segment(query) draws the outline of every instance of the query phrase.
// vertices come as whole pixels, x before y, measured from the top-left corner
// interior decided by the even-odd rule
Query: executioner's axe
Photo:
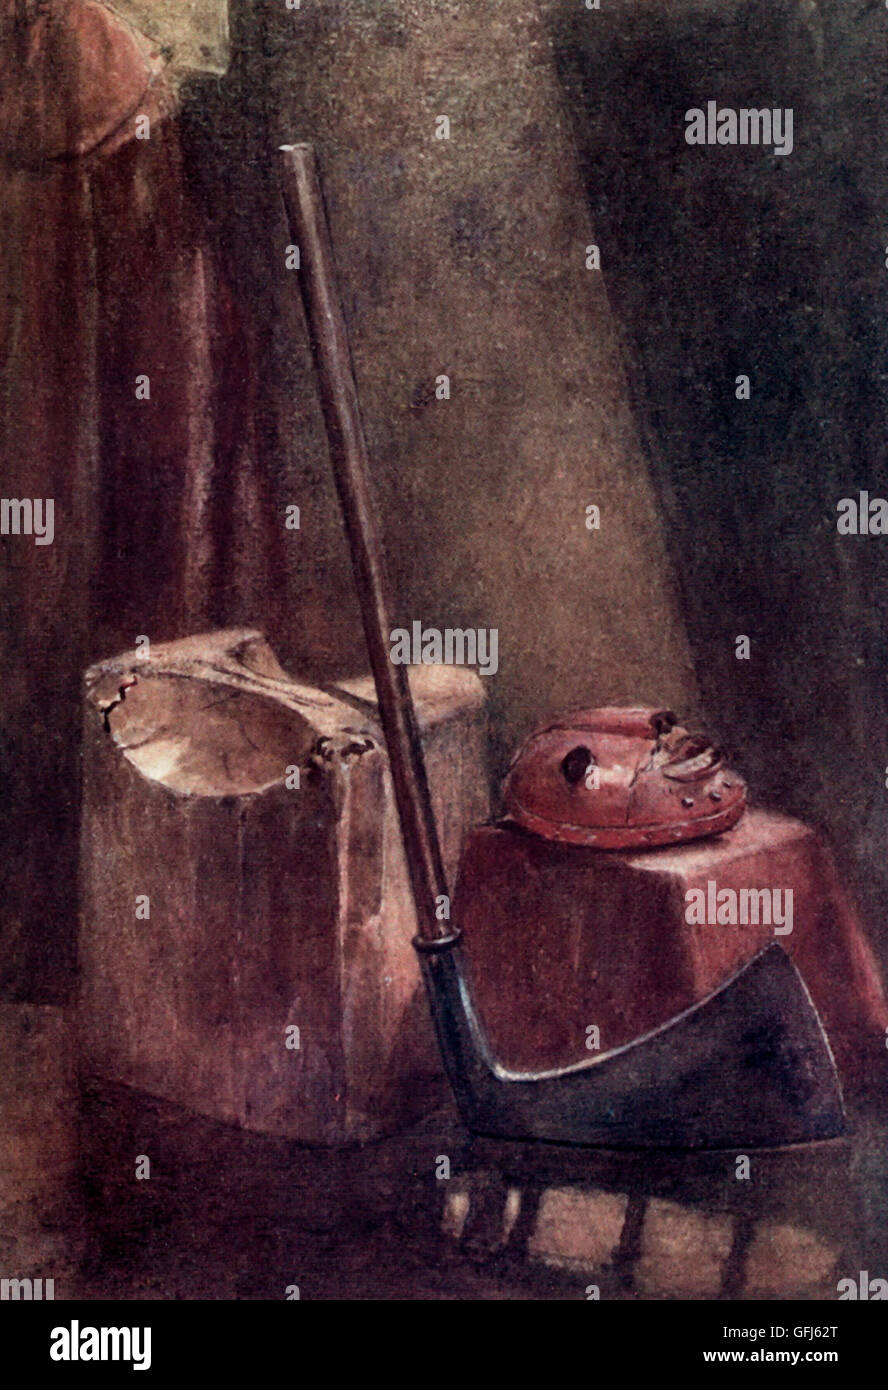
[[[706,998],[652,1032],[600,1056],[560,1070],[515,1073],[502,1067],[493,1055],[468,984],[459,931],[436,917],[436,901],[448,893],[406,668],[389,660],[390,628],[380,548],[368,480],[366,450],[346,329],[335,282],[331,244],[312,146],[283,146],[283,189],[292,240],[300,248],[299,282],[315,363],[332,464],[345,521],[418,922],[417,949],[444,1065],[463,1119],[473,1133],[501,1138],[616,1148],[708,1148],[763,1147],[835,1137],[845,1131],[842,1098],[832,1054],[814,1005],[794,964],[777,944],[767,947]]]

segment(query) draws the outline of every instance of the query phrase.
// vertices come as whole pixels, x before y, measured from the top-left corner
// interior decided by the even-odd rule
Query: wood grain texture
[[[89,670],[85,711],[84,910],[81,935],[82,1025],[87,1071],[250,1128],[321,1144],[373,1137],[440,1102],[444,1090],[411,941],[415,925],[381,737],[367,686],[359,681],[330,693],[289,681],[258,632],[235,630],[156,647],[147,663],[130,653]],[[466,829],[487,812],[483,778],[484,708],[480,679],[466,670],[426,667],[414,671],[414,692],[421,712],[434,802],[451,877]],[[136,918],[136,897],[148,896],[151,918]],[[286,1048],[288,1025],[299,1027],[299,1050]],[[286,786],[286,768],[299,767],[299,790]]]

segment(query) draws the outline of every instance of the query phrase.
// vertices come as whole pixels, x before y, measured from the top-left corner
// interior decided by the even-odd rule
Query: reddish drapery
[[[244,552],[243,536],[261,510],[250,436],[249,358],[215,252],[184,175],[173,97],[148,42],[99,4],[70,0],[33,4],[0,0],[0,489],[4,498],[54,499],[54,541],[39,547],[29,535],[0,537],[0,761],[4,884],[0,901],[0,991],[50,1001],[66,997],[75,953],[79,775],[80,675],[90,661],[131,646],[140,634],[159,641],[227,620],[226,599]],[[260,587],[264,551],[258,535],[246,565]],[[137,377],[149,378],[150,399],[137,398]]]

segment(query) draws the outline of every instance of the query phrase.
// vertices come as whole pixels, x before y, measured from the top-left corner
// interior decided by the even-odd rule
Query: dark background
[[[884,946],[887,748],[885,730],[887,538],[838,536],[835,503],[863,489],[882,496],[888,487],[884,457],[886,383],[886,65],[888,13],[878,2],[722,3],[653,5],[606,4],[594,32],[567,9],[557,27],[560,64],[572,100],[592,215],[607,250],[610,298],[625,332],[628,369],[669,536],[704,703],[733,743],[761,799],[828,826],[855,876]],[[711,98],[728,107],[780,106],[794,109],[794,150],[788,157],[744,147],[688,147],[683,140],[683,112]],[[736,661],[730,639],[741,632],[751,637],[752,660]],[[751,400],[737,401],[733,381],[741,371],[751,377]]]

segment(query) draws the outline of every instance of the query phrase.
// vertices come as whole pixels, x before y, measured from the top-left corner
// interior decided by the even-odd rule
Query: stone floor
[[[317,1299],[575,1299],[598,1295],[603,1299],[835,1297],[838,1277],[888,1274],[888,1127],[871,1115],[858,1115],[851,1140],[751,1156],[749,1180],[736,1178],[736,1155],[664,1163],[621,1156],[573,1157],[561,1150],[537,1153],[471,1144],[453,1115],[444,1111],[406,1135],[359,1148],[323,1151],[230,1129],[123,1090],[87,1088],[83,1108],[84,1173],[80,1206],[70,1217],[83,1260],[67,1294],[88,1298],[159,1299],[283,1299],[296,1296]],[[150,1179],[135,1179],[139,1156],[150,1159]]]

